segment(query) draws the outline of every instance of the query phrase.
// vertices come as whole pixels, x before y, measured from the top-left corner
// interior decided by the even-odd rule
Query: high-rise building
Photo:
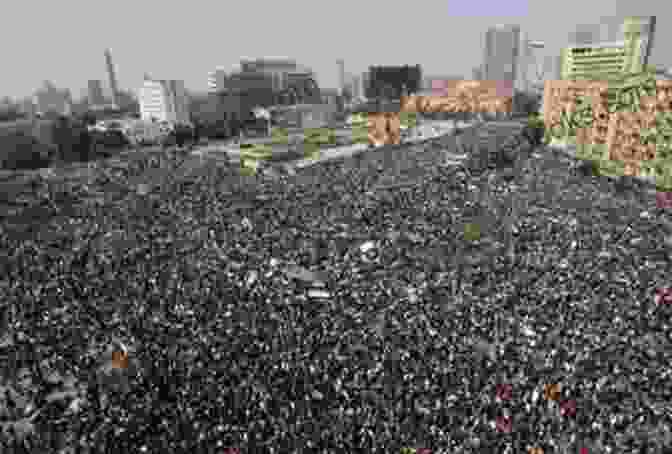
[[[258,75],[266,75],[271,82],[271,89],[275,91],[282,91],[294,84],[300,79],[302,80],[315,79],[315,74],[311,69],[298,64],[294,61],[289,59],[276,57],[277,58],[245,59],[241,60],[241,63],[230,69],[220,66],[208,74],[208,88],[211,93],[227,91],[232,82],[238,85],[250,75],[249,79],[255,81],[251,84],[257,87]],[[235,89],[241,89],[244,87],[240,86]]]
[[[112,103],[117,106],[119,105],[118,98],[118,89],[116,77],[114,67],[112,61],[111,53],[108,48],[105,52],[105,57],[110,89]]]
[[[569,40],[570,45],[588,45],[598,41],[599,39],[599,26],[595,24],[577,24],[572,32],[570,32],[568,42]]]
[[[600,24],[592,25],[581,25],[569,36],[570,46],[563,50],[563,63],[562,77],[568,79],[575,79],[596,78],[605,79],[618,76],[626,72],[640,72],[648,65],[648,60],[652,50],[656,26],[656,16],[629,16],[624,18],[614,17],[602,18]]]
[[[516,25],[498,25],[489,29],[486,33],[485,42],[485,54],[483,72],[483,79],[488,80],[511,81],[516,82],[518,75],[518,62],[520,55],[520,27]]]
[[[103,94],[102,84],[100,80],[88,80],[88,102],[90,106],[100,106],[104,104],[105,100]]]
[[[189,123],[190,119],[189,104],[189,100],[183,81],[171,80],[145,80],[138,93],[141,117],[146,120],[165,121],[182,124]]]
[[[363,90],[362,86],[361,75],[357,75],[351,74],[350,77],[351,92],[353,99],[360,99],[363,95]]]
[[[554,80],[562,80],[562,75],[563,55],[548,55],[545,62],[547,74],[547,79]]]
[[[367,69],[367,71],[362,72],[361,76],[362,92],[362,96],[366,98],[368,93],[370,89],[370,73]]]
[[[482,80],[483,76],[483,71],[481,65],[478,66],[473,68],[472,71],[472,79],[475,80]]]
[[[227,118],[234,118],[238,119],[246,117],[253,108],[259,106],[269,106],[279,104],[294,104],[304,102],[320,102],[319,88],[315,80],[315,73],[309,68],[299,65],[296,61],[282,57],[266,57],[257,59],[243,58],[239,64],[228,70],[224,67],[218,67],[208,75],[208,88],[212,96],[216,96],[219,100],[217,104]]]
[[[208,92],[213,93],[222,92],[226,90],[227,75],[228,73],[224,67],[218,67],[213,71],[208,74]]]
[[[595,24],[580,24],[576,25],[570,34],[568,39],[570,46],[590,45],[602,42],[613,42],[622,40],[622,33],[623,17],[602,17],[599,23]]]
[[[419,92],[422,88],[423,79],[422,76],[422,70],[420,65],[404,65],[402,66],[370,66],[369,91],[368,89],[367,98],[379,98],[396,99],[405,94],[411,94]]]

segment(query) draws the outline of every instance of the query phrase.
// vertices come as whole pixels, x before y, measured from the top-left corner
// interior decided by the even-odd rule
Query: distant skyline
[[[0,29],[0,40],[16,46],[3,46],[3,73],[0,95],[18,99],[32,95],[47,79],[62,89],[69,88],[76,99],[85,94],[88,80],[103,80],[106,97],[109,93],[104,56],[105,49],[111,49],[119,89],[134,91],[141,86],[144,74],[149,73],[159,78],[184,80],[187,89],[193,92],[206,92],[208,73],[218,66],[233,67],[242,57],[287,56],[315,70],[320,87],[338,87],[339,80],[338,59],[343,59],[345,72],[359,75],[371,65],[421,64],[425,75],[462,75],[470,78],[474,67],[482,63],[484,52],[484,36],[488,27],[498,24],[519,24],[522,32],[532,39],[547,42],[546,54],[558,54],[577,25],[599,23],[602,16],[657,15],[658,24],[651,63],[664,68],[672,67],[672,2],[661,0],[594,0],[589,2],[576,0],[425,0],[408,5],[372,0],[365,2],[350,0],[320,4],[299,0],[263,3],[238,2],[233,9],[230,3],[211,0],[194,0],[186,4],[171,5],[153,0],[138,2],[119,0],[102,13],[83,0],[64,0],[60,3],[28,1],[12,3],[12,17],[24,20],[7,20]]]

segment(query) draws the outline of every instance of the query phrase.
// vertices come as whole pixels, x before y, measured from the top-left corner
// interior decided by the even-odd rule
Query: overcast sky
[[[3,23],[0,29],[0,41],[3,45],[0,96],[22,97],[30,94],[47,79],[62,88],[70,88],[76,99],[84,91],[88,79],[101,79],[107,85],[103,53],[106,47],[111,48],[120,88],[135,90],[141,83],[144,72],[161,79],[184,79],[188,90],[206,91],[208,72],[218,65],[232,66],[242,57],[287,56],[315,69],[321,87],[337,87],[338,81],[337,58],[344,58],[346,72],[360,73],[372,64],[421,64],[426,75],[460,75],[471,77],[471,69],[482,62],[484,35],[487,27],[498,23],[519,24],[532,39],[546,41],[549,52],[556,53],[567,43],[568,34],[579,23],[598,23],[603,15],[657,15],[659,24],[652,63],[672,68],[672,0],[418,0],[414,1],[348,0],[327,1],[315,0],[250,1],[198,0],[185,1],[125,0],[98,3],[81,0],[37,1],[11,1],[11,8],[3,8]]]

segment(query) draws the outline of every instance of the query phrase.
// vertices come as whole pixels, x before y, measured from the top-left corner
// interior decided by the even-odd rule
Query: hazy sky
[[[471,78],[471,69],[482,61],[484,33],[488,26],[500,23],[518,23],[532,39],[545,41],[549,52],[557,53],[567,42],[568,33],[579,23],[599,23],[600,17],[612,15],[657,15],[659,23],[653,57],[654,64],[672,68],[672,0],[424,0],[408,1],[352,0],[322,1],[289,0],[264,2],[209,0],[174,1],[140,0],[120,0],[98,3],[81,0],[40,1],[24,0],[11,2],[11,8],[4,8],[0,39],[3,44],[0,96],[22,97],[31,94],[46,78],[62,88],[70,88],[75,98],[82,94],[88,79],[102,79],[107,90],[103,50],[111,48],[120,88],[135,90],[141,83],[144,72],[158,78],[184,80],[189,90],[206,91],[208,72],[218,65],[232,66],[242,57],[287,56],[315,69],[321,87],[336,87],[338,82],[337,59],[344,58],[346,72],[361,73],[371,64],[421,64],[426,75],[463,75]]]

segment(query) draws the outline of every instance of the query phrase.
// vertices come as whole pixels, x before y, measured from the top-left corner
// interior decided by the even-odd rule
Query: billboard
[[[470,81],[464,80],[455,80],[449,79],[447,80],[433,80],[431,88],[433,96],[452,96],[456,97],[462,94],[469,94],[473,93],[486,94],[493,97],[513,97],[514,93],[514,83],[510,80],[497,81],[489,80],[474,80]]]
[[[483,81],[451,80],[441,80],[433,82],[431,96],[411,96],[403,97],[401,110],[412,112],[481,112],[485,111],[498,112],[506,112],[511,110],[514,93],[514,81],[499,81],[487,80]]]

